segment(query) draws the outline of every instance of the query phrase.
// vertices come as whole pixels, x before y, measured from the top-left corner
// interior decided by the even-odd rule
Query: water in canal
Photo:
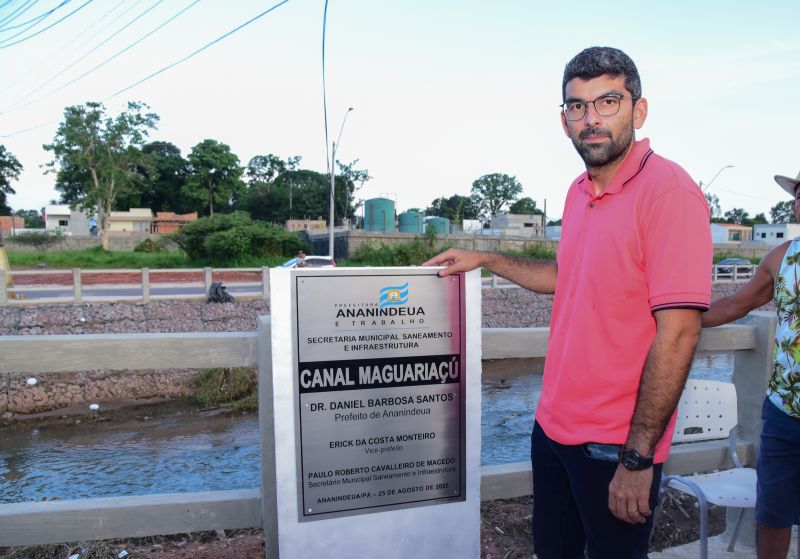
[[[257,487],[260,483],[260,455],[257,413],[205,415],[177,405],[166,417],[147,421],[137,420],[41,426],[17,425],[0,430],[0,503],[27,501],[57,498],[64,499],[246,488]],[[488,379],[482,385],[482,462],[487,465],[529,460],[529,435],[541,385],[541,373],[501,381]],[[732,353],[699,353],[690,374],[693,378],[730,381],[733,362]],[[543,360],[525,364],[540,373]]]

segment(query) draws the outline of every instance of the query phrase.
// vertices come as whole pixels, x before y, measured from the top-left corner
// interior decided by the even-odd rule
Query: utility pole
[[[335,183],[335,155],[337,146],[340,142],[340,140],[348,114],[354,109],[351,106],[346,112],[343,118],[342,124],[336,141],[332,143],[331,159],[329,163],[330,183],[329,223],[329,256],[334,259],[334,205]]]

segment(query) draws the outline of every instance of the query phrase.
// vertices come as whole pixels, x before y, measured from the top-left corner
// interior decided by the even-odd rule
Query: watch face
[[[626,450],[622,452],[621,461],[624,467],[629,470],[635,470],[639,469],[641,465],[639,460],[639,456],[633,451]]]
[[[652,457],[647,458],[643,457],[634,449],[622,449],[620,457],[620,461],[626,469],[634,471],[643,470],[650,467],[652,464]]]

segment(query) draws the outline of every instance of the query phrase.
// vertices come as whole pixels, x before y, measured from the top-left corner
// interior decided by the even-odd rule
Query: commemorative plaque
[[[294,376],[298,520],[306,521],[466,500],[465,362],[464,275],[440,278],[434,273],[399,274],[396,269],[391,273],[326,273],[322,270],[298,271],[292,275],[292,298],[294,322]]]

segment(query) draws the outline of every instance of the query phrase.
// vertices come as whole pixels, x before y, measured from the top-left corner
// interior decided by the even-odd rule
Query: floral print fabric
[[[800,237],[790,243],[774,284],[774,300],[777,312],[776,344],[774,348],[773,373],[768,385],[767,396],[779,409],[800,420]]]

